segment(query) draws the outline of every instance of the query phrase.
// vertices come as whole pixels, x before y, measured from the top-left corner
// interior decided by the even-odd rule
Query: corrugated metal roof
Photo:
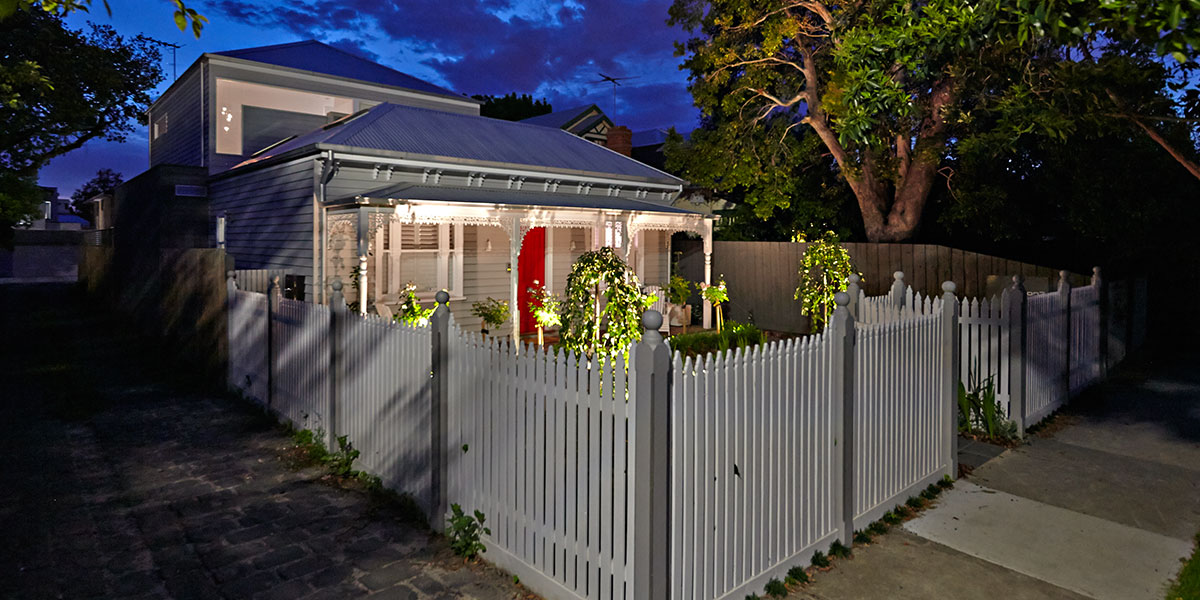
[[[213,54],[297,69],[430,93],[460,97],[460,94],[371,61],[367,59],[315,40],[218,52]]]
[[[702,214],[669,205],[640,200],[599,195],[568,194],[534,191],[521,191],[424,185],[408,183],[402,183],[383,187],[367,192],[345,197],[330,202],[335,205],[352,203],[359,198],[367,198],[377,200],[419,200],[527,206],[543,206],[559,208],[600,209],[686,214]]]
[[[242,164],[262,161],[316,143],[349,146],[368,150],[381,150],[516,165],[532,168],[584,171],[617,176],[631,176],[650,179],[671,185],[682,184],[680,179],[562,130],[477,116],[448,113],[427,109],[384,103],[371,108],[366,113],[343,124],[314,131],[278,145],[263,155]]]
[[[655,146],[665,143],[668,135],[668,130],[661,128],[633,132],[632,137],[632,146],[636,148],[647,146]],[[686,140],[690,139],[690,132],[680,134]]]

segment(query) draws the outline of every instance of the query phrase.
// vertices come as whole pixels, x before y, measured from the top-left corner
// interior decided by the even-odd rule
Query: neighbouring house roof
[[[665,143],[668,135],[668,129],[660,128],[638,131],[632,133],[632,146],[636,148],[650,146],[656,146]],[[690,132],[681,134],[684,140],[690,139]]]
[[[212,54],[319,73],[419,91],[458,97],[462,95],[407,74],[379,64],[367,59],[315,40],[297,42],[218,52]]]
[[[545,114],[521,120],[521,123],[561,129],[572,130],[577,134],[584,131],[588,131],[600,122],[611,122],[599,107],[594,104],[589,104],[560,110]],[[595,115],[580,123],[591,111],[597,111]]]
[[[423,185],[410,183],[399,183],[334,200],[329,204],[334,205],[358,204],[362,200],[389,201],[417,200],[526,206],[543,206],[559,208],[598,209],[686,214],[697,214],[696,212],[668,205],[633,199],[607,196],[601,194],[589,195],[532,191],[522,191]]]
[[[462,164],[490,164],[499,166],[575,173],[580,172],[641,179],[668,185],[683,185],[683,180],[562,130],[477,116],[451,113],[388,103],[384,103],[340,121],[281,143],[235,167],[234,171],[251,164],[265,162],[285,154],[296,155],[308,147],[392,152]]]

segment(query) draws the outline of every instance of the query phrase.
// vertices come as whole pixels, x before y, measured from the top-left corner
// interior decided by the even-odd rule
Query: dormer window
[[[288,136],[303,134],[321,127],[329,122],[331,113],[349,114],[354,112],[354,99],[324,94],[218,78],[216,82],[216,120],[215,124],[216,150],[218,154],[246,155],[271,145]]]

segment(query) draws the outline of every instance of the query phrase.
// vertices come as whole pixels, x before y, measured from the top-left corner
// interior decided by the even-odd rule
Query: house
[[[577,136],[602,145],[606,143],[609,130],[615,126],[607,115],[595,104],[590,104],[556,111],[522,120],[523,123],[561,129]]]
[[[469,328],[480,322],[470,314],[471,303],[490,297],[511,302],[514,335],[534,329],[524,293],[535,279],[561,294],[570,265],[584,252],[604,246],[617,247],[645,284],[662,286],[669,279],[670,234],[688,230],[704,237],[711,261],[712,217],[670,206],[684,187],[682,180],[558,128],[483,118],[476,101],[314,41],[202,55],[150,109],[152,167],[169,161],[208,169],[207,194],[213,243],[222,243],[239,269],[283,269],[304,279],[304,298],[328,303],[334,278],[340,279],[361,310],[397,303],[406,284],[413,283],[424,301],[442,289],[449,291],[455,320]],[[215,238],[220,219],[223,239]]]

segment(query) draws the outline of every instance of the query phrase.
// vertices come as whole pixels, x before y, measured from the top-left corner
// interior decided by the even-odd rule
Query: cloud
[[[697,114],[686,91],[686,76],[677,69],[678,61],[673,55],[673,42],[684,37],[684,31],[665,25],[670,0],[507,0],[378,2],[373,0],[345,0],[329,11],[329,4],[301,1],[273,6],[218,0],[210,6],[225,17],[257,27],[283,29],[303,38],[321,39],[342,48],[466,94],[532,93],[549,98],[558,108],[594,102],[611,112],[611,85],[598,83],[598,73],[629,77],[618,90],[618,118],[651,127],[654,120],[687,128],[695,123]]]

